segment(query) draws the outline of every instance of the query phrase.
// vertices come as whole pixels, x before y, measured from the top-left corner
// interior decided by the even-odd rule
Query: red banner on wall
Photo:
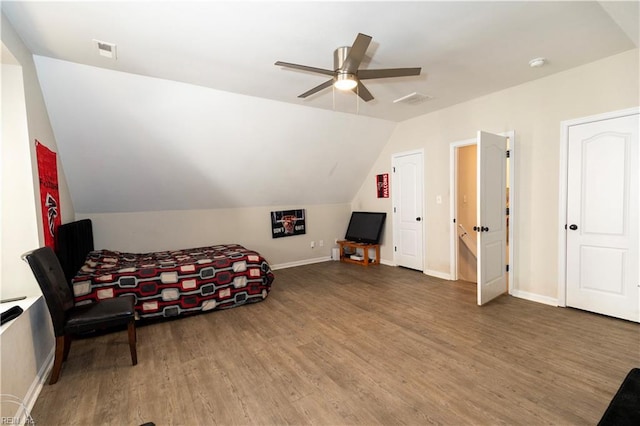
[[[38,169],[41,205],[42,209],[43,226],[45,245],[55,249],[55,233],[61,221],[57,169],[57,158],[56,153],[48,149],[47,147],[36,140],[36,152]]]
[[[377,198],[389,198],[389,177],[388,172],[384,174],[380,174],[376,176],[377,192]]]

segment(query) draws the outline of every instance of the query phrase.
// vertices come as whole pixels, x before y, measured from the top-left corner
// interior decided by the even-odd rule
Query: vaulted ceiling
[[[2,10],[36,58],[37,70],[76,210],[83,213],[346,202],[351,200],[398,122],[637,47],[638,43],[638,2],[242,2],[203,1],[195,2],[1,2]],[[325,81],[327,76],[277,67],[276,60],[332,69],[334,49],[351,44],[359,32],[373,36],[361,68],[423,67],[420,76],[365,81],[375,99],[364,104],[354,94],[327,89],[302,100],[296,96]],[[117,44],[117,59],[108,59],[97,54],[93,39]],[[415,92],[431,97],[422,103],[408,104],[393,101]],[[545,56],[546,67],[530,68],[529,60]]]

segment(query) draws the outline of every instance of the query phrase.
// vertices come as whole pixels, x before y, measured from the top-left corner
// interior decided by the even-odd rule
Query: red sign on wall
[[[376,176],[377,192],[377,198],[389,198],[389,173],[381,174]]]
[[[50,150],[45,146],[36,140],[36,152],[38,168],[39,182],[43,224],[44,238],[45,245],[55,249],[55,233],[61,222],[57,169],[57,160],[56,153]]]

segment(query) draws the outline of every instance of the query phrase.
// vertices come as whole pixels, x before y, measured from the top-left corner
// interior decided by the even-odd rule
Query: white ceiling
[[[352,200],[399,121],[410,118],[634,48],[638,45],[638,2],[312,2],[185,2],[21,2],[1,1],[0,8],[34,56],[38,75],[76,213],[93,213],[220,208],[346,203]],[[365,81],[375,100],[365,104],[352,93],[334,93],[329,89],[301,101],[296,96],[328,79],[324,76],[275,67],[277,60],[325,68],[333,67],[333,49],[352,43],[359,31],[373,37],[362,68],[423,67],[422,76]],[[117,61],[98,56],[92,39],[117,43]],[[433,99],[418,105],[393,104],[393,100],[414,92],[430,95]],[[546,67],[531,69],[528,60],[542,56],[549,60]]]
[[[350,112],[395,121],[400,121],[634,48],[638,43],[638,2],[479,2],[383,2],[379,1],[331,2],[216,1],[54,2],[22,2],[2,1],[2,9],[33,54],[120,71],[193,84],[230,92],[320,108]],[[297,95],[327,80],[326,76],[276,67],[277,60],[333,69],[333,52],[337,47],[352,44],[359,31],[373,37],[363,68],[423,67],[421,76],[365,81],[375,99],[364,105],[351,92],[334,94],[330,88],[303,101]],[[114,61],[98,56],[92,38],[117,44],[118,59]],[[432,99],[418,105],[393,104],[394,100],[413,92],[429,95]],[[549,59],[546,67],[534,69],[528,66],[529,60],[541,56]]]

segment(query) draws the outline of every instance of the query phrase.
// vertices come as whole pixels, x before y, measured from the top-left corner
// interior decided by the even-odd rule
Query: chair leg
[[[129,343],[131,355],[132,365],[137,365],[137,352],[136,348],[137,336],[135,325],[135,320],[132,320],[128,325],[128,333]]]
[[[67,336],[56,336],[56,345],[54,363],[49,384],[52,385],[58,381],[64,358],[65,352],[66,343],[68,338]]]
[[[71,335],[65,335],[64,338],[64,352],[63,361],[66,361],[69,353],[72,337]]]

